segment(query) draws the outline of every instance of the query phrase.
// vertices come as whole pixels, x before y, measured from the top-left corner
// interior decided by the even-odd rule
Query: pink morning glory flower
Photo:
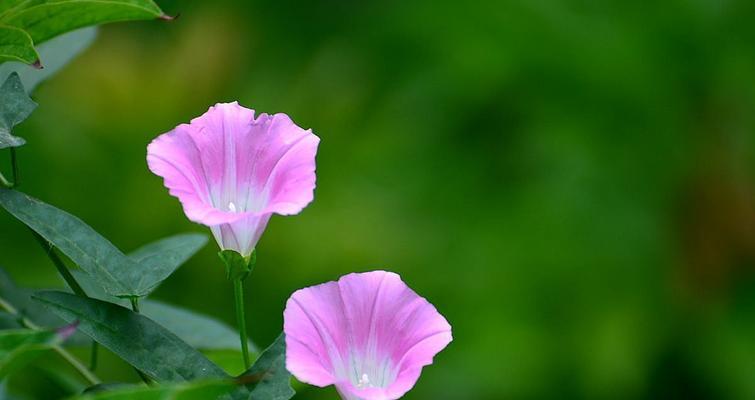
[[[408,287],[397,274],[384,271],[375,271],[364,273],[353,273],[342,277],[336,282],[330,282],[296,291],[288,300],[284,314],[284,329],[286,341],[286,367],[298,380],[320,387],[335,385],[343,400],[390,400],[400,398],[414,386],[424,366],[431,364],[434,356],[452,341],[451,326],[435,307]]]
[[[263,113],[255,116],[255,112],[234,102],[216,104],[204,114],[156,138],[148,147],[147,161],[151,171],[162,178],[171,195],[179,199],[186,215],[190,220],[210,227],[222,250],[234,250],[246,257],[253,251],[272,214],[288,215],[297,214],[312,201],[315,184],[315,160],[319,139],[311,131],[300,128],[285,114],[270,115]]]

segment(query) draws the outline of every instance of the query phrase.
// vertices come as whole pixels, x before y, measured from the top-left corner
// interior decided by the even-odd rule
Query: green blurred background
[[[398,272],[411,287],[434,303],[453,325],[455,341],[426,370],[407,399],[755,399],[755,24],[755,2],[747,0],[590,1],[503,0],[486,2],[406,1],[157,1],[167,13],[182,13],[175,22],[125,23],[103,27],[94,45],[34,93],[40,108],[16,130],[30,143],[19,151],[23,191],[79,216],[125,251],[181,231],[209,231],[186,220],[177,201],[145,167],[146,144],[156,136],[200,114],[217,101],[235,101],[263,112],[284,112],[322,138],[317,164],[318,185],[314,202],[297,217],[273,217],[258,247],[258,266],[246,286],[252,339],[264,346],[280,333],[285,300],[295,289],[335,279],[348,272],[385,268]],[[233,295],[212,243],[157,290],[155,297],[216,316],[233,325]],[[21,284],[40,287],[61,286],[60,280],[27,229],[0,212],[0,261]],[[138,379],[118,358],[105,354],[100,373],[107,380]],[[335,390],[302,387],[296,399],[335,399]],[[25,379],[54,394],[60,384],[40,376]]]

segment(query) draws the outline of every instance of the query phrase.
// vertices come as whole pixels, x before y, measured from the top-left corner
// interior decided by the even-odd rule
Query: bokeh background
[[[129,23],[103,26],[94,45],[34,93],[40,108],[16,130],[30,143],[20,150],[22,190],[81,217],[125,251],[176,232],[208,230],[185,220],[179,205],[145,167],[146,145],[152,138],[206,111],[215,102],[235,100],[259,111],[284,112],[322,138],[317,167],[318,185],[314,202],[299,216],[273,218],[258,247],[258,265],[247,285],[249,328],[254,341],[264,346],[280,333],[285,300],[297,288],[332,280],[348,272],[384,268],[399,272],[408,284],[431,301],[453,324],[455,340],[426,370],[407,399],[755,399],[755,24],[755,2],[746,0],[590,1],[503,0],[486,2],[414,1],[157,1],[167,13],[182,13],[177,21]],[[211,243],[156,291],[155,297],[234,322],[232,291]],[[26,228],[0,212],[0,261],[21,284],[39,287],[62,286],[60,280]],[[105,353],[100,374],[112,380],[137,378],[119,359]],[[301,387],[297,399],[335,399],[335,390]],[[62,383],[33,377],[29,381],[54,394]]]

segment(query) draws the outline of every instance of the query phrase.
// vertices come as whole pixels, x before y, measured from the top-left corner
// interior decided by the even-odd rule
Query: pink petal
[[[188,218],[193,221],[213,227],[213,231],[222,248],[234,249],[246,255],[254,248],[272,213],[291,215],[299,212],[312,201],[315,184],[315,157],[320,138],[296,125],[284,114],[267,115],[263,113],[255,117],[255,112],[234,102],[212,106],[205,114],[158,137],[148,147],[147,161],[151,171],[164,178],[164,183],[171,194],[179,199]]]
[[[319,386],[335,384],[344,399],[398,399],[414,386],[423,366],[431,364],[434,356],[452,340],[451,327],[432,305],[405,285],[397,274],[382,271],[346,275],[337,282],[332,282],[296,291],[289,300],[284,315],[284,327],[287,343],[287,367],[299,380]]]

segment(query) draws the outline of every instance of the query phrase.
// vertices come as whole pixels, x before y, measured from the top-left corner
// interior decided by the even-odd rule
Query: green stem
[[[61,346],[59,345],[55,345],[51,348],[56,352],[79,372],[91,385],[95,385],[101,383],[98,377],[86,368],[80,361]],[[0,308],[4,309],[9,313],[20,318],[19,321],[21,325],[29,329],[37,330],[41,330],[41,328],[26,318],[20,315],[17,309],[5,300],[0,297]]]
[[[9,189],[12,188],[13,188],[13,183],[8,181],[2,173],[1,171],[0,174],[0,185]]]
[[[97,376],[93,374],[90,370],[71,354],[60,345],[53,346],[53,350],[57,352],[60,356],[72,365],[77,371],[81,375],[92,385],[96,385],[102,383]]]
[[[43,248],[50,259],[66,283],[73,291],[76,294],[83,297],[88,297],[82,287],[78,283],[57,253],[55,251],[53,245],[49,243],[46,239],[34,231],[32,231],[34,236]]]
[[[243,281],[240,279],[234,279],[234,289],[235,301],[236,315],[239,331],[242,351],[245,368],[247,369],[251,367],[251,365],[248,348],[248,341],[245,318],[243,292]]]
[[[17,160],[15,148],[11,147],[10,149],[10,153],[12,172],[12,181],[8,180],[0,171],[0,185],[1,185],[9,189],[13,188],[18,185],[18,175]]]
[[[152,384],[152,380],[145,374],[140,370],[138,368],[134,367],[134,369],[140,377],[144,383],[148,385],[148,386]],[[136,297],[132,297],[130,298],[132,309],[133,311],[138,314],[140,313],[138,302],[138,298]]]
[[[86,293],[76,280],[55,250],[53,245],[36,232],[32,231],[33,234],[38,243],[42,246],[45,252],[55,266],[61,276],[74,293],[82,297],[88,298]],[[98,343],[94,340],[91,345],[90,364],[90,370],[94,371],[97,365],[98,351]]]
[[[90,361],[89,370],[91,371],[95,371],[97,367],[98,361],[98,349],[99,347],[97,342],[96,341],[92,341],[90,351]]]

